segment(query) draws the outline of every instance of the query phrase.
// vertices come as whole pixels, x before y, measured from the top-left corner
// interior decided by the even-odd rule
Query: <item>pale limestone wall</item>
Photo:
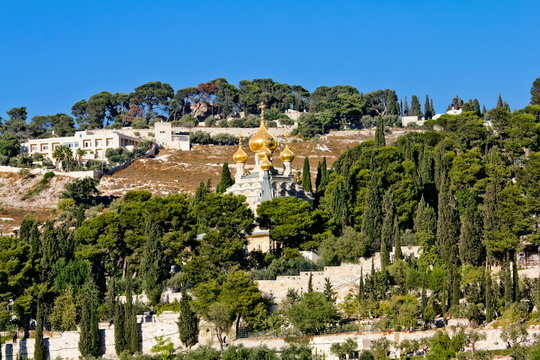
[[[151,354],[151,348],[158,343],[157,338],[161,336],[165,339],[169,339],[175,346],[178,351],[182,351],[183,347],[179,339],[177,322],[179,314],[170,312],[165,312],[159,316],[138,316],[138,321],[140,328],[139,336],[142,341],[142,353]],[[78,347],[79,339],[79,335],[78,331],[71,331],[59,333],[45,333],[45,343],[49,350],[50,359],[55,359],[60,357],[64,359],[79,359],[80,355]],[[17,359],[19,355],[23,358],[33,358],[35,343],[33,337],[15,342],[8,342],[2,346],[1,358],[5,360],[13,360]],[[105,323],[100,323],[100,332],[102,340],[102,351],[104,358],[116,359],[114,332],[114,325],[110,325]],[[217,346],[213,330],[206,323],[201,322],[200,326],[199,341],[198,346],[205,345]]]
[[[29,169],[29,173],[35,175],[42,175],[48,172],[52,172],[59,176],[63,176],[73,178],[77,178],[92,177],[96,178],[99,177],[99,172],[96,170],[82,171],[64,172],[60,171],[56,171],[49,169],[33,168],[35,169]],[[0,172],[11,173],[19,173],[23,169],[18,167],[4,166],[0,166]]]
[[[203,127],[195,127],[191,128],[183,127],[174,127],[172,131],[185,132],[193,132],[198,130],[206,132],[213,136],[217,134],[224,133],[236,136],[249,137],[253,135],[259,128],[235,128]],[[269,128],[269,130],[273,135],[278,137],[283,136],[289,134],[293,127],[284,127],[282,128]]]
[[[274,280],[257,280],[259,288],[264,295],[273,299],[278,305],[285,298],[289,289],[294,289],[301,293],[307,291],[310,274],[312,275],[312,282],[314,291],[324,291],[325,278],[329,278],[337,297],[338,302],[342,301],[349,292],[357,287],[360,279],[360,274],[366,275],[371,273],[372,263],[376,270],[380,269],[380,253],[376,253],[373,258],[361,258],[358,264],[342,264],[339,266],[326,266],[323,271],[302,272],[297,276],[279,276]],[[404,246],[402,252],[404,256],[419,256],[420,248]]]

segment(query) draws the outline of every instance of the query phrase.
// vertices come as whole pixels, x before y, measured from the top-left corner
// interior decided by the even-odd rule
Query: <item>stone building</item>
[[[246,171],[245,164],[249,157],[240,144],[233,156],[236,170],[235,175],[235,183],[227,189],[226,193],[245,196],[248,205],[255,214],[260,202],[271,200],[275,198],[292,196],[313,203],[312,194],[305,191],[301,185],[296,183],[292,173],[291,164],[294,158],[294,154],[286,144],[279,155],[284,165],[281,172],[274,168],[272,164],[272,157],[279,144],[277,138],[269,132],[265,124],[264,113],[264,107],[261,106],[261,122],[259,128],[249,141],[249,146],[255,157],[255,168],[250,172]],[[248,251],[256,250],[264,252],[274,249],[278,245],[270,239],[268,230],[257,228],[249,237]]]

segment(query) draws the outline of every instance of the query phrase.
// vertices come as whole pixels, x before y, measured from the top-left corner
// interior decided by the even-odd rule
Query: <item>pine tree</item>
[[[162,232],[158,223],[150,219],[147,223],[146,228],[146,241],[145,252],[143,262],[143,268],[145,288],[148,298],[151,304],[156,304],[160,302],[163,287],[162,283],[166,274],[162,267],[164,254],[160,241]]]
[[[417,116],[419,117],[423,116],[421,109],[421,106],[418,97],[415,95],[413,95],[411,99],[411,103],[410,114],[412,116]]]
[[[485,303],[486,309],[486,323],[489,323],[493,321],[493,289],[490,272],[488,271],[486,274],[485,286],[486,296],[485,298],[486,304]]]
[[[485,249],[482,242],[483,231],[482,230],[482,218],[476,202],[473,196],[469,196],[466,208],[462,219],[459,244],[459,251],[462,264],[470,264],[474,266],[480,266],[485,257]]]
[[[449,180],[445,176],[442,180],[438,200],[438,215],[437,226],[436,243],[437,249],[442,259],[444,259],[449,266],[456,265],[458,258],[459,225],[459,219],[454,198],[450,188]]]
[[[368,187],[366,197],[366,202],[364,210],[361,229],[363,235],[367,240],[370,247],[375,249],[379,248],[380,242],[382,221],[381,198],[379,191],[379,182],[377,174],[373,171]]]
[[[117,302],[116,304],[115,302],[114,325],[115,350],[118,356],[127,349],[126,332],[126,321],[125,314],[126,310],[124,304]]]
[[[44,328],[44,324],[43,324],[45,316],[44,313],[44,306],[38,301],[36,318],[35,337],[34,360],[45,360],[48,358],[46,346],[45,347],[43,332]]]
[[[379,116],[377,119],[377,125],[375,135],[375,146],[378,147],[383,147],[386,145],[385,134],[384,120]]]
[[[334,296],[334,293],[331,281],[330,280],[327,276],[325,279],[324,291],[323,291],[325,295],[327,301],[334,301],[333,294]]]
[[[179,306],[179,318],[177,323],[179,332],[179,336],[180,340],[189,351],[192,347],[198,343],[199,325],[199,319],[196,314],[191,308],[189,303],[191,299],[184,288],[182,290],[182,295]]]
[[[217,186],[216,191],[219,193],[224,193],[228,187],[232,186],[234,184],[234,180],[230,172],[229,166],[227,162],[226,161],[223,165],[221,175],[221,180],[219,184]]]
[[[304,157],[304,161],[302,173],[302,185],[306,193],[312,193],[312,188],[311,177],[310,166],[308,157]]]
[[[126,349],[132,354],[139,352],[139,333],[136,314],[136,310],[133,304],[132,291],[131,276],[128,271],[128,275],[126,277],[126,302],[124,307],[125,313],[125,325],[124,325],[126,344]]]
[[[399,227],[399,221],[397,216],[398,215],[394,216],[393,227],[394,250],[394,262],[398,260],[402,260],[403,258],[401,248],[401,237]]]
[[[394,211],[393,194],[392,190],[390,188],[385,194],[383,201],[383,205],[384,217],[382,225],[381,236],[380,257],[381,255],[381,269],[385,269],[390,263],[390,259],[389,248],[392,245],[393,231]]]
[[[81,305],[80,331],[79,350],[82,357],[98,357],[100,354],[100,338],[98,324],[98,318],[97,309],[98,303],[96,291],[93,280],[89,280],[84,290]]]

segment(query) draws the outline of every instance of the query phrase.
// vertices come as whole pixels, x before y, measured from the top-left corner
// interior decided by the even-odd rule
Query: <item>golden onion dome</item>
[[[256,153],[259,153],[264,145],[273,152],[277,148],[278,144],[277,140],[267,129],[265,125],[264,114],[264,106],[261,106],[261,120],[259,128],[255,134],[251,138],[249,142],[249,146],[252,151]]]
[[[237,150],[233,155],[233,160],[237,163],[244,163],[247,161],[248,157],[247,153],[243,150],[241,143],[241,139]]]
[[[264,157],[265,155],[270,161],[270,159],[272,155],[272,151],[265,145],[263,145],[263,146],[259,152],[257,154],[258,157],[261,161]]]
[[[294,153],[289,149],[288,145],[286,145],[283,151],[282,150],[279,156],[282,161],[283,162],[292,162],[295,157]]]
[[[267,171],[272,167],[272,163],[269,160],[266,154],[265,153],[260,163],[260,166],[262,170]]]

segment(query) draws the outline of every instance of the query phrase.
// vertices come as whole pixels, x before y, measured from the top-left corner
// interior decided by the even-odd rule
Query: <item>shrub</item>
[[[135,129],[141,129],[148,128],[148,124],[147,120],[141,117],[138,117],[134,118],[131,124],[131,127]]]
[[[195,131],[190,133],[190,139],[191,143],[202,144],[210,144],[212,140],[210,134],[206,132],[199,130]]]
[[[218,145],[234,145],[238,143],[238,139],[236,136],[224,133],[220,133],[212,137],[212,143]]]

